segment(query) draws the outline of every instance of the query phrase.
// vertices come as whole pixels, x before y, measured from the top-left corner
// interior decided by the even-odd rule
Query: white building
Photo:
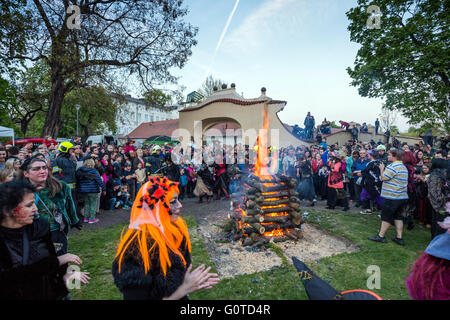
[[[145,122],[152,122],[166,120],[178,119],[180,106],[170,106],[154,105],[142,99],[133,98],[129,95],[124,96],[116,94],[112,94],[113,97],[119,106],[116,117],[117,133],[118,136],[122,136],[126,135],[135,129],[141,124]]]

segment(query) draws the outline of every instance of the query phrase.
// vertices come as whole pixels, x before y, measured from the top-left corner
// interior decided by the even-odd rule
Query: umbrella
[[[379,296],[372,292],[367,290],[349,290],[340,293],[337,291],[325,281],[316,275],[301,261],[295,257],[292,257],[293,262],[307,293],[310,300],[382,300]]]

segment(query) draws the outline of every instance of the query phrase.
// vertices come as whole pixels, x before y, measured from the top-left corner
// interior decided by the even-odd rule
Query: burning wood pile
[[[243,194],[236,193],[232,194],[231,205],[234,213],[233,217],[235,221],[233,240],[238,241],[245,246],[261,246],[270,242],[280,242],[288,240],[292,240],[296,241],[303,238],[301,229],[302,219],[302,214],[300,211],[300,201],[295,190],[296,180],[282,175],[264,175],[258,176],[250,174],[243,185]]]

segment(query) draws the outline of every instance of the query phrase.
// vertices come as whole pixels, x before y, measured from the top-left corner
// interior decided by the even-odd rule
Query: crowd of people
[[[25,264],[43,271],[39,290],[46,290],[46,281],[53,281],[54,290],[42,294],[49,298],[64,298],[68,295],[60,283],[69,277],[75,277],[83,283],[88,283],[89,277],[87,272],[67,273],[67,263],[82,264],[81,259],[68,252],[67,236],[71,228],[81,228],[83,223],[93,224],[99,222],[99,210],[132,209],[129,225],[136,224],[121,241],[113,269],[116,283],[127,298],[135,298],[144,293],[127,289],[120,271],[122,260],[135,265],[132,255],[127,258],[128,238],[140,239],[132,252],[140,251],[142,259],[148,263],[142,242],[146,236],[139,225],[144,218],[135,206],[147,208],[156,216],[153,196],[158,188],[162,195],[176,183],[176,194],[171,194],[165,207],[169,216],[180,209],[175,205],[186,198],[198,197],[198,203],[208,203],[213,199],[229,199],[255,164],[256,147],[222,145],[217,142],[212,146],[197,147],[191,143],[189,154],[178,146],[145,144],[137,148],[134,141],[129,141],[124,145],[83,144],[80,137],[76,137],[70,142],[35,146],[31,144],[21,148],[0,145],[0,168],[1,208],[0,251],[9,252],[9,259],[0,265],[0,284],[16,281],[20,284],[15,295],[22,297],[33,294],[25,280],[17,280],[26,272]],[[423,143],[411,146],[405,143],[398,147],[385,143],[371,141],[366,143],[352,139],[345,145],[328,145],[325,138],[318,143],[278,149],[268,148],[269,156],[277,155],[276,173],[296,178],[298,197],[312,207],[319,201],[326,201],[328,210],[340,207],[345,211],[356,206],[361,214],[379,214],[381,219],[380,230],[368,240],[386,243],[385,233],[391,225],[395,226],[396,234],[392,241],[400,245],[405,245],[402,235],[404,223],[410,230],[416,222],[430,229],[432,240],[446,232],[443,222],[449,215],[449,150],[445,148],[436,149]],[[182,219],[176,224],[181,233],[172,228],[167,216],[167,232],[175,236],[175,243],[166,243],[156,236],[156,229],[147,229],[158,246],[168,246],[175,254],[181,274],[190,273],[189,240]],[[204,284],[194,288],[209,288],[219,281],[216,276],[203,267],[192,271],[194,280]],[[185,297],[189,290],[183,290],[174,295],[175,290],[153,292],[149,296],[163,298]],[[34,253],[48,258],[45,265],[33,260]],[[33,223],[34,212],[38,213],[40,223]],[[158,229],[160,224],[151,219],[151,223]],[[2,273],[16,267],[15,273]],[[184,280],[180,278],[176,282],[180,287]],[[19,234],[15,229],[28,230]]]

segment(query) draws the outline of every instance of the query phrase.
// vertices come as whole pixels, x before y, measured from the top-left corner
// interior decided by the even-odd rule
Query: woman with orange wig
[[[179,216],[182,205],[178,200],[179,189],[178,184],[164,177],[153,176],[140,189],[137,195],[131,211],[130,224],[126,233],[121,236],[112,270],[115,284],[123,294],[125,300],[168,299],[186,299],[189,293],[202,289],[208,289],[219,282],[217,274],[209,273],[210,267],[206,268],[203,264],[193,271],[190,256],[191,246],[187,226],[184,220]]]

